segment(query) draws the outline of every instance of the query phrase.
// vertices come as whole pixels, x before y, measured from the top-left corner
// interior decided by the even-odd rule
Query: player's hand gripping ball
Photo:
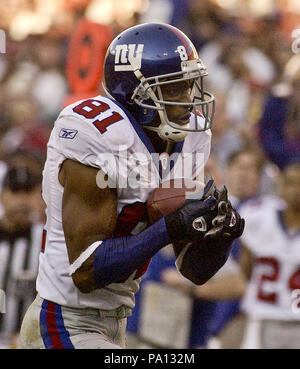
[[[233,207],[228,199],[226,186],[219,190],[215,187],[213,178],[208,177],[205,184],[200,182],[183,179],[177,179],[162,183],[160,187],[154,190],[150,195],[147,202],[147,207],[150,224],[158,221],[161,217],[165,216],[168,230],[173,240],[192,239],[206,237],[213,239],[219,239],[224,237],[228,237],[234,239],[238,237],[242,234],[244,226],[244,221]]]
[[[150,195],[147,202],[147,209],[150,222],[152,224],[159,220],[162,217],[175,211],[179,209],[184,205],[186,200],[192,198],[197,198],[199,199],[203,197],[204,189],[205,186],[202,182],[181,178],[177,179],[163,182],[160,187],[156,188]]]
[[[185,180],[180,183],[179,178],[163,184],[158,188],[153,191],[148,200],[147,205],[149,218],[152,223],[158,220],[163,216],[165,217],[166,226],[170,237],[172,241],[176,241],[196,239],[203,236],[206,231],[211,228],[211,221],[217,214],[217,208],[216,206],[217,200],[213,193],[217,191],[214,185],[214,181],[211,179],[207,181],[206,185],[195,181]]]

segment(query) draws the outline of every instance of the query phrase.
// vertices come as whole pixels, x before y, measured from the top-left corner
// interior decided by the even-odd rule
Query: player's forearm
[[[140,233],[132,236],[116,238],[111,238],[104,241],[99,241],[99,244],[95,243],[89,248],[95,248],[93,256],[93,276],[91,276],[91,270],[87,270],[85,274],[82,273],[80,263],[77,270],[73,267],[76,261],[71,266],[71,273],[74,274],[73,279],[78,288],[83,292],[91,292],[91,283],[96,288],[102,288],[112,283],[116,283],[129,277],[134,271],[141,267],[159,251],[163,247],[170,243],[170,238],[166,227],[164,217]]]
[[[99,242],[99,246],[96,241],[84,252],[86,256],[90,257],[90,251],[94,252],[94,276],[88,278],[84,275],[79,280],[79,284],[83,279],[86,283],[80,286],[83,292],[86,288],[89,293],[91,291],[90,280],[93,279],[96,288],[102,288],[112,283],[119,282],[125,280],[137,269],[141,267],[147,262],[163,247],[170,243],[184,239],[198,237],[199,233],[192,225],[194,219],[200,216],[205,217],[209,219],[214,216],[216,199],[211,196],[203,201],[187,201],[184,206],[174,212],[166,215],[143,231],[137,235],[118,238],[112,238]],[[82,261],[81,255],[74,261],[75,267],[71,265],[72,275],[76,272]],[[73,275],[73,279],[75,283],[77,277]],[[80,258],[80,263],[77,262]]]
[[[104,241],[100,247],[96,250],[94,258],[94,265],[95,281],[98,288],[102,288],[107,285],[128,276],[148,261],[163,247],[170,243],[170,238],[166,227],[164,218],[155,223],[139,234],[132,236],[111,239]]]

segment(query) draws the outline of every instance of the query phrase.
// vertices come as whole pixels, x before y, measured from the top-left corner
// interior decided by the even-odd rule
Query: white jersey
[[[69,272],[70,268],[62,223],[62,204],[63,188],[60,184],[58,178],[59,169],[65,159],[72,159],[90,167],[101,168],[110,176],[110,184],[117,188],[118,202],[118,218],[115,237],[119,237],[139,232],[139,227],[146,219],[146,202],[150,192],[159,185],[163,178],[180,178],[188,176],[192,179],[201,173],[209,155],[210,149],[211,132],[189,133],[184,141],[177,144],[173,158],[175,163],[169,171],[159,164],[158,158],[150,141],[138,123],[116,103],[107,97],[97,96],[95,98],[75,103],[67,107],[62,111],[54,125],[48,144],[47,158],[43,174],[43,197],[47,207],[47,220],[45,228],[45,244],[40,256],[40,266],[37,281],[37,290],[41,297],[59,304],[74,307],[93,307],[103,309],[114,309],[123,304],[129,307],[134,307],[134,295],[138,289],[141,275],[145,272],[146,266],[135,272],[125,281],[118,283],[113,283],[104,288],[85,294],[81,293],[74,284]],[[191,173],[186,172],[189,166],[185,165],[183,176],[181,156],[190,157],[194,153],[199,153],[196,160],[189,160]],[[102,186],[103,180],[102,176],[97,182],[98,186]]]
[[[253,270],[246,293],[242,301],[242,310],[251,318],[256,319],[279,320],[300,320],[300,313],[296,314],[292,307],[294,302],[292,292],[300,288],[300,231],[291,234],[285,227],[282,218],[282,210],[284,206],[281,200],[267,197],[250,201],[240,209],[241,216],[245,218],[245,229],[241,239],[242,243],[248,248],[253,257]]]

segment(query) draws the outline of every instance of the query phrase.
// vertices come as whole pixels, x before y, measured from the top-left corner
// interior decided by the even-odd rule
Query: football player
[[[300,343],[300,214],[300,163],[290,163],[283,171],[280,181],[280,197],[273,198],[265,197],[251,201],[241,209],[241,213],[248,220],[241,241],[245,247],[241,262],[243,269],[250,279],[242,304],[242,309],[248,320],[242,348],[281,349],[300,349]]]
[[[192,161],[191,178],[198,178],[209,155],[214,103],[213,95],[203,90],[203,80],[207,72],[192,43],[184,33],[170,25],[151,23],[132,27],[115,38],[108,49],[104,64],[104,86],[107,96],[99,96],[72,104],[64,109],[58,117],[50,137],[43,179],[43,197],[47,205],[47,221],[45,227],[37,286],[38,295],[25,316],[21,332],[21,347],[64,348],[125,348],[126,317],[130,315],[141,277],[154,253],[173,242],[179,270],[197,284],[204,283],[226,262],[233,239],[241,234],[244,222],[226,199],[225,189],[222,193],[214,188],[212,180],[208,181],[202,199],[186,201],[182,208],[149,225],[146,204],[149,195],[168,174],[170,178],[182,178],[180,161],[175,154],[168,170],[163,171],[161,163],[154,154],[161,153],[191,155],[201,153],[204,161]]]

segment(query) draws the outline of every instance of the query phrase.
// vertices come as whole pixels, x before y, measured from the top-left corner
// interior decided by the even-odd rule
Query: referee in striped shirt
[[[20,328],[23,317],[28,307],[34,299],[36,293],[35,286],[35,281],[38,269],[38,262],[41,243],[43,225],[34,223],[32,219],[33,203],[33,197],[37,187],[41,182],[41,177],[30,171],[27,167],[15,166],[8,169],[4,180],[0,199],[3,210],[3,214],[0,220],[0,288],[5,294],[5,313],[0,314],[0,348],[14,348],[15,344]]]

